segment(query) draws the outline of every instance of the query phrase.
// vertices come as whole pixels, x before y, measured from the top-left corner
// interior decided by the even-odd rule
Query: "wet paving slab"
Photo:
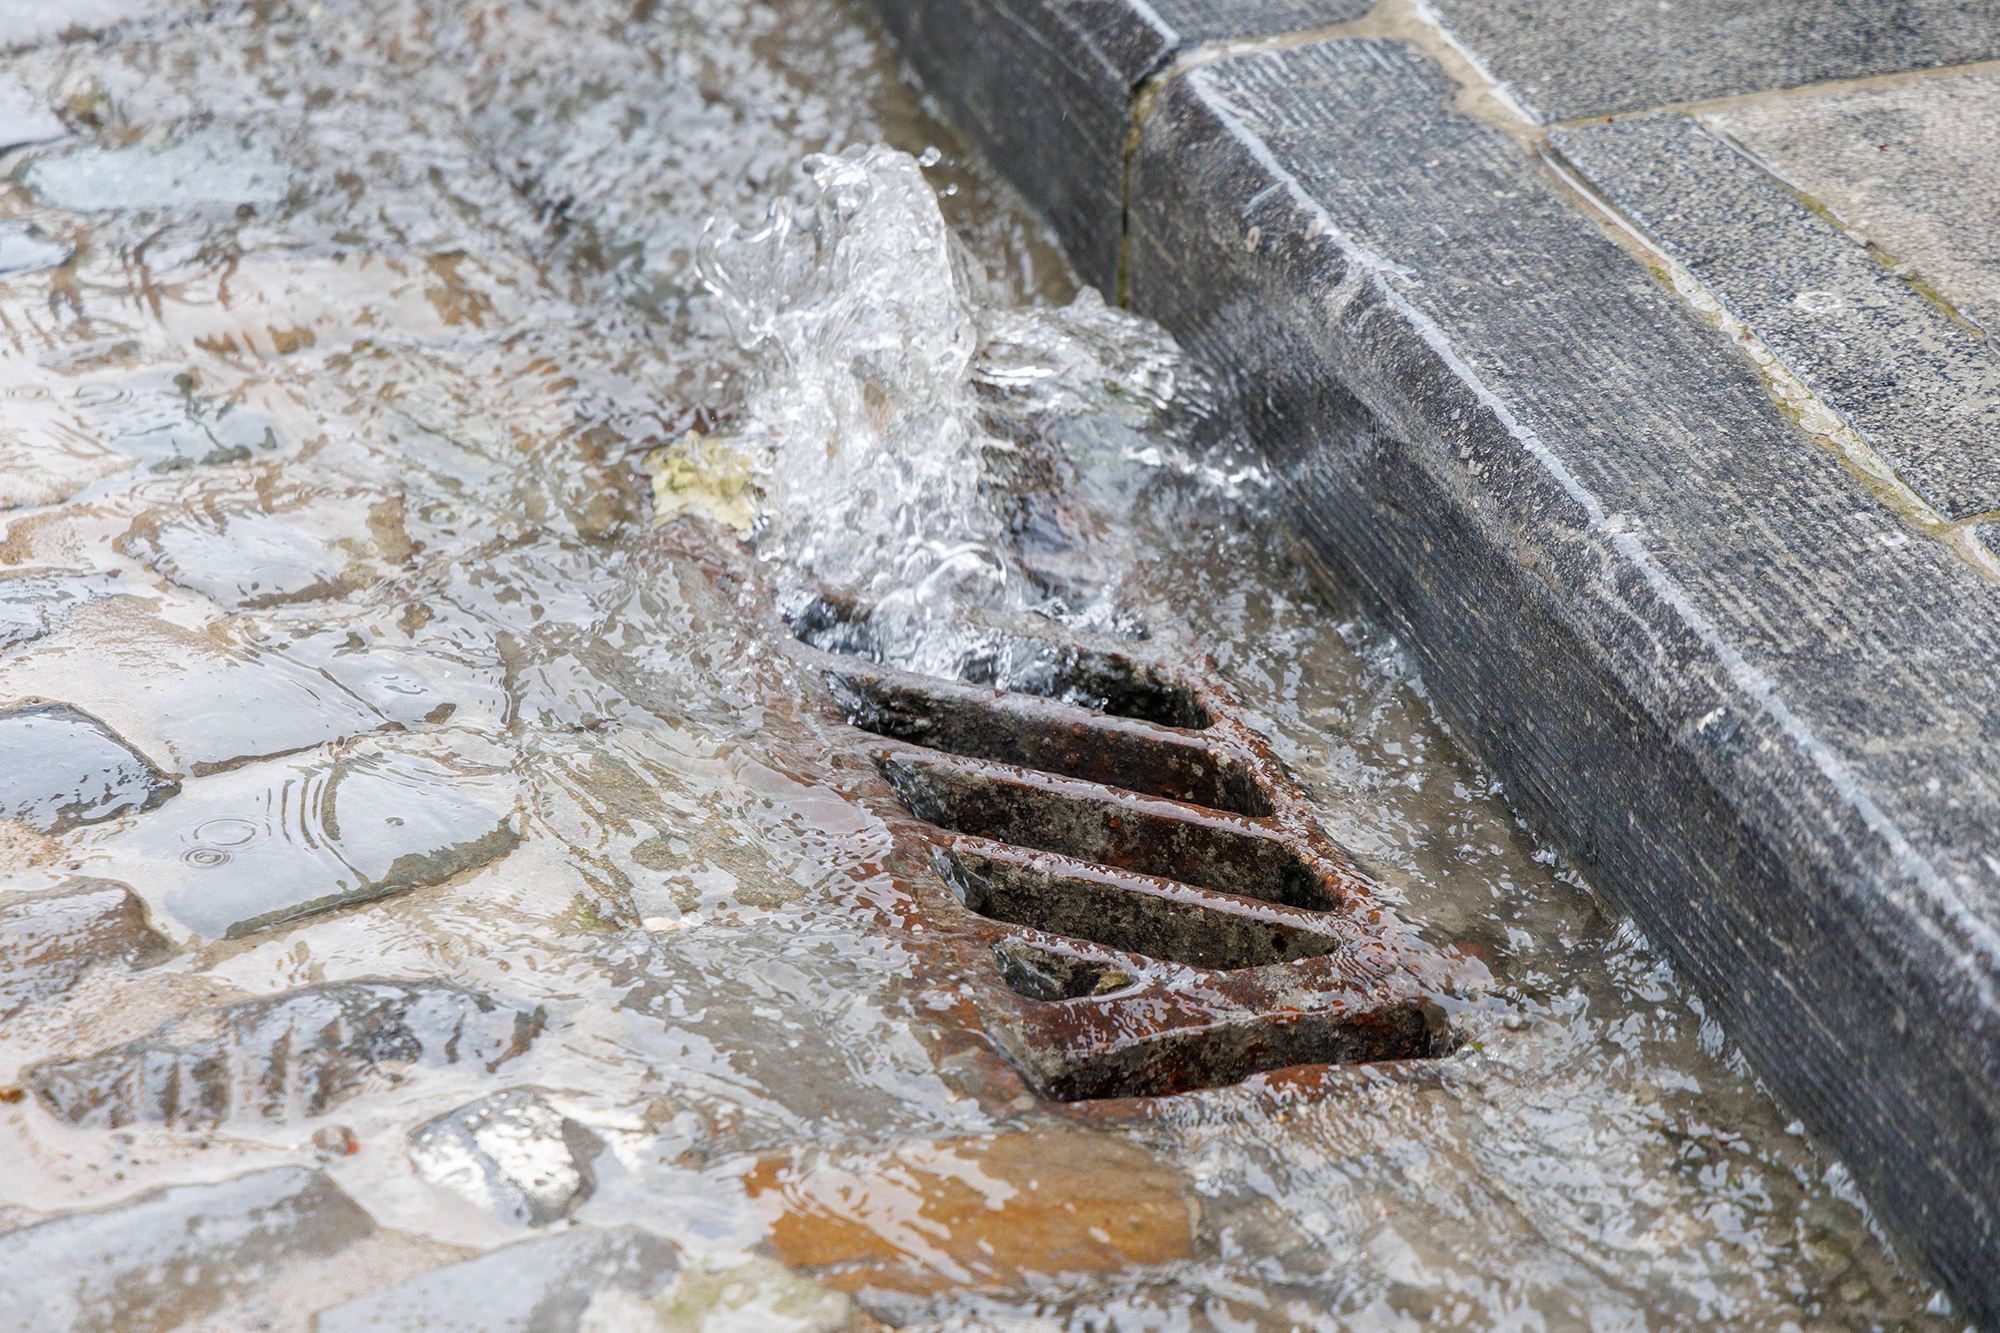
[[[2000,18],[1983,6],[1923,0],[1883,7],[1864,3],[1836,3],[1804,8],[1779,0],[1742,4],[1719,0],[1626,0],[1608,5],[1559,4],[1530,9],[1500,0],[1439,0],[1436,15],[1519,100],[1545,120],[1562,121],[1719,97],[2000,58]]]

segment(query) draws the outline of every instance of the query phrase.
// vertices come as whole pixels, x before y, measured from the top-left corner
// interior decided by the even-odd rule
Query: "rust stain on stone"
[[[949,1289],[1019,1286],[1029,1275],[1111,1272],[1190,1258],[1195,1254],[1194,1215],[1182,1197],[1176,1175],[1147,1153],[1125,1141],[1061,1129],[914,1144],[875,1154],[760,1160],[745,1177],[745,1186],[769,1230],[767,1244],[778,1259],[829,1286],[851,1292],[872,1288],[922,1294]]]

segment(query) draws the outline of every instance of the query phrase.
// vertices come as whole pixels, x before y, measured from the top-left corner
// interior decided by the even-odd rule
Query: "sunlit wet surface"
[[[11,897],[0,1052],[0,1282],[159,1264],[169,1290],[72,1283],[47,1327],[281,1327],[523,1237],[607,1229],[633,1273],[661,1274],[657,1236],[689,1258],[673,1284],[602,1294],[584,1324],[600,1329],[845,1328],[1956,1328],[1872,1237],[1837,1164],[1815,1155],[1644,941],[1531,842],[1434,720],[1403,655],[1296,563],[1269,483],[1164,339],[1074,290],[1039,228],[926,112],[862,17],[830,4],[102,4],[71,30],[30,5],[0,74],[0,646],[0,845]],[[944,626],[964,607],[1183,641],[1205,650],[1403,916],[1491,969],[1502,1010],[1474,1016],[1436,1078],[1301,1091],[1267,1080],[1107,1114],[981,1094],[945,1026],[950,979],[888,918],[887,829],[825,778],[829,754],[759,616],[701,556],[744,519],[776,582],[831,584],[879,607],[886,657],[941,672],[981,649]],[[296,1235],[230,1231],[252,1208],[291,1209]],[[655,533],[656,499],[723,522]],[[64,961],[82,931],[105,963]],[[223,1220],[186,1242],[188,1212]],[[59,1214],[124,1206],[84,1227]]]

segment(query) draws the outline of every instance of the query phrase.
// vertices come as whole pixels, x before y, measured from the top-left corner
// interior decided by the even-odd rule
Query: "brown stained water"
[[[39,911],[79,875],[131,885],[165,942],[102,915],[86,966],[8,954],[0,1009],[0,1302],[19,1328],[306,1328],[315,1313],[524,1238],[632,1226],[680,1247],[682,1275],[602,1293],[549,1326],[613,1329],[1955,1329],[1872,1234],[1842,1172],[1772,1103],[1648,942],[1533,843],[1434,717],[1400,649],[1317,584],[1289,552],[1271,483],[1160,335],[1082,299],[1039,227],[921,102],[863,16],[829,2],[98,4],[70,25],[29,5],[0,37],[0,624],[0,911]],[[1207,650],[1347,845],[1417,927],[1479,955],[1495,985],[1436,1078],[1280,1096],[1269,1082],[1181,1096],[1141,1118],[981,1097],[934,1035],[942,991],[908,937],[879,929],[886,829],[815,774],[817,738],[754,617],[703,570],[700,538],[654,531],[640,456],[693,430],[758,481],[757,555],[880,604],[902,660],[945,670],[956,648],[939,617],[965,605],[1183,640]],[[293,1166],[326,1172],[269,1238],[241,1240],[222,1202],[192,1231],[147,1193]],[[291,1041],[307,1011],[401,1014],[399,1036],[349,1040],[342,1076],[314,1085]],[[941,161],[849,154],[804,172],[806,155],[882,142]],[[773,198],[794,201],[791,227],[749,236]]]

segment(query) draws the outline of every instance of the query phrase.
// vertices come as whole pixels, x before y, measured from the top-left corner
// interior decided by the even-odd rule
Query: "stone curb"
[[[1518,142],[1454,109],[1454,90],[1427,56],[1400,42],[1353,38],[1205,52],[1158,79],[1183,43],[1170,21],[1137,0],[877,0],[910,61],[1063,236],[1084,277],[1160,321],[1218,375],[1290,488],[1309,548],[1405,638],[1453,729],[1495,770],[1518,809],[1662,945],[1783,1103],[1839,1154],[1906,1256],[1923,1261],[1970,1319],[2000,1328],[2000,764],[2000,588],[1944,540],[1910,530],[1854,467],[1787,417],[1754,361],[1602,231]]]

